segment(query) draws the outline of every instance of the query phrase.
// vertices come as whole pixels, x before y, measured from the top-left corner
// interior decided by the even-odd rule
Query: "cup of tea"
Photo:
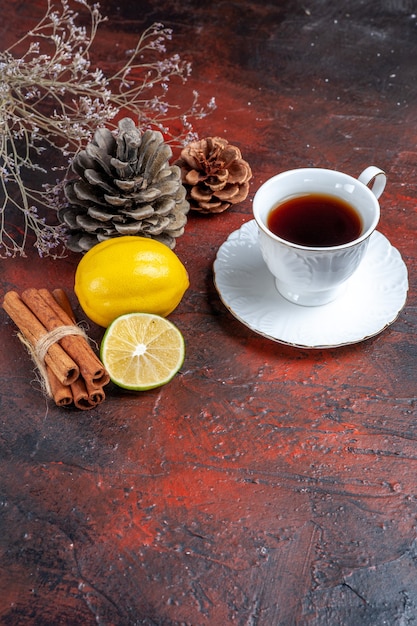
[[[259,231],[259,242],[262,255],[269,270],[275,278],[276,287],[282,296],[293,303],[306,306],[316,306],[328,303],[343,293],[346,283],[359,266],[366,252],[370,237],[377,225],[380,217],[379,199],[385,187],[386,175],[379,167],[369,166],[356,178],[338,171],[319,168],[303,168],[286,171],[270,178],[256,192],[253,202],[253,212]]]

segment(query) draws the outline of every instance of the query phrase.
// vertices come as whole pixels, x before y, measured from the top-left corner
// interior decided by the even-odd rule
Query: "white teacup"
[[[385,188],[386,176],[382,170],[374,166],[370,166],[363,171],[358,179],[337,171],[319,168],[303,168],[286,171],[267,180],[256,192],[253,203],[253,214],[259,228],[259,241],[262,254],[268,268],[275,278],[276,286],[281,295],[291,302],[307,306],[323,305],[337,298],[344,290],[347,281],[357,269],[366,252],[370,237],[378,224],[380,213],[378,199]],[[362,223],[360,233],[353,240],[343,244],[323,246],[302,245],[282,238],[272,232],[268,226],[268,219],[271,212],[276,206],[292,197],[311,194],[335,197],[349,204],[358,214]]]

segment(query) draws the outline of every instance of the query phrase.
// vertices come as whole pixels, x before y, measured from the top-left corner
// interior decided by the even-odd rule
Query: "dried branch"
[[[203,117],[215,106],[214,99],[205,107],[200,107],[196,91],[188,110],[182,111],[168,101],[169,83],[175,77],[185,82],[191,71],[190,64],[181,60],[178,55],[166,57],[166,42],[171,39],[172,32],[156,22],[142,33],[135,48],[127,52],[127,60],[109,77],[99,68],[92,65],[90,53],[99,25],[107,19],[100,14],[98,4],[91,5],[85,0],[73,0],[89,15],[89,27],[77,25],[78,14],[70,6],[68,0],[62,0],[57,8],[48,0],[46,13],[36,26],[0,56],[0,257],[24,255],[29,233],[35,236],[34,245],[40,255],[60,256],[66,233],[61,224],[50,223],[55,217],[54,204],[58,197],[56,188],[44,185],[51,170],[66,170],[76,154],[93,136],[98,127],[116,128],[118,114],[128,111],[130,116],[137,118],[138,128],[158,128],[169,140],[185,143],[196,138],[191,120]],[[173,121],[181,129],[175,134],[169,129]],[[34,183],[27,183],[26,171],[33,172],[29,179],[37,178]],[[45,160],[54,163],[54,167],[45,169]]]

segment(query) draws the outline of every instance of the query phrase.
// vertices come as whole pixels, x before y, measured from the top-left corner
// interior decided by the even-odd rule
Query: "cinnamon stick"
[[[31,347],[36,358],[36,350],[40,340],[48,333],[45,327],[21,299],[17,292],[9,291],[5,296],[3,302],[3,308],[15,323]],[[65,351],[58,343],[52,343],[48,348],[44,358],[45,365],[49,367],[61,384],[69,385],[77,379],[80,373],[78,365]]]
[[[46,369],[49,382],[50,386],[50,392],[57,406],[68,406],[72,404],[73,400],[73,395],[71,390],[71,386],[67,385],[63,385],[57,378],[48,366]]]
[[[102,387],[98,387],[89,380],[85,379],[84,381],[88,395],[89,401],[92,405],[96,405],[104,401],[105,397],[105,393]]]
[[[75,407],[84,410],[88,409],[93,408],[94,405],[90,403],[89,398],[88,392],[87,392],[84,380],[81,377],[71,385],[71,390]]]
[[[88,395],[88,403],[91,409],[105,400],[105,393],[102,387],[97,387],[94,380],[90,381],[87,377],[84,381],[86,391]],[[59,306],[68,316],[74,324],[77,322],[69,299],[65,291],[61,288],[57,288],[52,291],[53,297]],[[78,397],[78,388],[72,390],[75,405],[79,408],[87,408],[81,405],[80,400]],[[85,398],[82,402],[85,404]]]
[[[67,335],[59,341],[65,350],[77,363],[81,374],[85,380],[90,380],[98,387],[108,384],[110,379],[103,365],[94,352],[84,337],[76,335]],[[73,312],[71,318],[66,312],[57,302],[53,295],[46,289],[27,289],[22,294],[22,298],[32,310],[36,310],[36,314],[48,330],[52,330],[62,325],[74,325],[74,317]]]
[[[65,291],[61,288],[57,288],[52,291],[53,297],[59,306],[67,315],[70,320],[74,325],[76,323],[76,319],[70,302],[68,296]]]

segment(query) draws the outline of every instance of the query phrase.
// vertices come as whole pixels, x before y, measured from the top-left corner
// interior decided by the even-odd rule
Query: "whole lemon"
[[[176,254],[164,244],[153,239],[137,236],[122,236],[98,243],[83,256],[76,269],[74,290],[85,313],[91,320],[103,327],[108,327],[112,321],[121,315],[136,312],[151,313],[165,317],[177,307],[189,285],[189,279],[186,269]]]

